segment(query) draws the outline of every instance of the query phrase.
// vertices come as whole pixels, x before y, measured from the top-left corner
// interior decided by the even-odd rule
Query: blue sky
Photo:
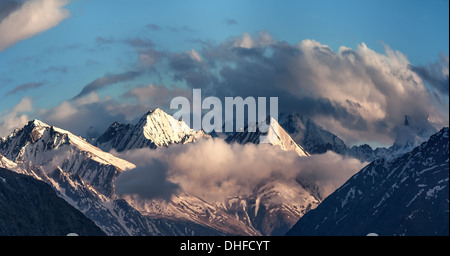
[[[419,75],[430,94],[427,104],[442,116],[448,115],[448,109],[449,2],[445,0],[371,1],[346,0],[342,1],[207,1],[203,0],[175,1],[153,1],[135,0],[131,1],[81,0],[66,1],[58,0],[30,0],[26,1],[0,0],[0,33],[0,95],[0,112],[3,116],[0,123],[7,124],[6,116],[14,112],[13,118],[26,117],[53,120],[47,115],[65,102],[74,109],[76,104],[72,100],[88,86],[101,103],[112,99],[116,104],[128,104],[136,107],[137,97],[127,97],[132,89],[154,84],[171,90],[175,87],[186,88],[195,87],[194,81],[206,78],[197,73],[195,79],[174,64],[179,63],[188,52],[197,52],[203,62],[216,63],[214,67],[208,66],[210,86],[214,87],[214,81],[223,81],[225,72],[220,79],[211,74],[224,72],[228,69],[219,70],[221,66],[234,61],[234,67],[239,67],[245,59],[213,58],[227,46],[250,35],[253,48],[279,49],[284,43],[294,48],[306,40],[311,40],[329,48],[337,55],[342,45],[355,50],[362,48],[357,54],[367,53],[362,45],[396,63],[404,57],[409,61],[404,66]],[[25,29],[6,22],[14,12],[18,13],[15,24],[25,21],[34,11],[42,17],[42,13],[53,11],[60,12],[61,16],[42,28],[31,27],[31,35],[8,42],[1,42],[15,31]],[[352,141],[362,140],[363,135],[351,138],[349,129],[342,126],[332,129]],[[310,88],[308,96],[315,100],[325,98],[333,104],[344,99],[327,98]],[[446,77],[447,84],[443,89],[433,89],[433,84],[442,84]],[[366,140],[388,143],[387,139],[375,137]],[[18,105],[25,99],[29,106],[19,111]],[[383,119],[383,124],[393,133],[393,125]],[[115,82],[103,84],[100,79],[106,77]],[[444,120],[436,121],[440,125],[448,123],[448,118],[438,117]],[[270,44],[262,42],[264,36],[272,40]],[[146,62],[147,58],[155,57],[156,61]],[[139,109],[154,107],[151,103]],[[316,120],[325,118],[322,112]],[[34,9],[25,7],[34,3]],[[295,69],[289,75],[297,76]],[[260,63],[252,62],[255,69]],[[395,52],[389,57],[388,50]],[[298,83],[307,82],[300,79]]]

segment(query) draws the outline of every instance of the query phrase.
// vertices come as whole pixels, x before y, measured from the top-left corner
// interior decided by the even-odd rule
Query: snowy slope
[[[311,192],[296,181],[289,182],[272,179],[265,182],[256,187],[251,195],[241,195],[230,198],[223,202],[216,205],[231,215],[234,215],[249,226],[259,231],[261,235],[283,235],[308,211],[315,208],[319,205],[320,200],[314,196]]]
[[[236,132],[225,139],[229,143],[233,143],[235,142],[241,144],[252,143],[257,144],[261,143],[265,143],[280,147],[285,151],[292,151],[296,152],[300,156],[309,156],[309,153],[305,150],[291,138],[289,134],[284,130],[274,118],[270,117],[265,122],[269,121],[268,123],[269,127],[268,131],[263,133],[258,128],[257,123],[252,123],[247,126],[241,131]]]
[[[95,145],[105,151],[109,151],[113,148],[119,152],[130,149],[147,147],[154,148],[166,146],[173,144],[186,143],[195,141],[200,138],[209,138],[210,136],[205,134],[202,129],[197,132],[189,128],[187,124],[181,120],[177,120],[157,107],[156,109],[145,114],[136,125],[114,123],[95,141]]]
[[[218,207],[214,204],[205,201],[199,197],[185,193],[181,193],[174,196],[170,202],[155,199],[153,200],[142,200],[138,198],[134,198],[126,197],[125,200],[136,209],[140,211],[143,215],[155,218],[160,218],[182,220],[199,224],[210,228],[227,235],[261,235],[258,231],[237,216],[229,213],[225,210]]]
[[[91,185],[103,194],[108,196],[112,194],[113,190],[113,182],[116,176],[121,172],[125,170],[135,168],[134,164],[128,162],[103,151],[93,146],[81,138],[67,131],[46,124],[37,120],[29,122],[23,129],[17,130],[7,137],[0,139],[0,153],[17,163],[23,163],[30,162],[35,165],[43,166],[47,172],[51,172],[59,167],[65,171],[80,176],[83,180]]]
[[[316,209],[309,212],[301,218],[287,235],[365,235],[369,233],[376,233],[380,235],[449,235],[449,128],[447,127],[432,135],[429,140],[402,156],[389,161],[382,158],[374,161],[352,177],[342,186],[322,202]]]
[[[190,221],[196,223],[215,229],[225,234],[240,235],[284,235],[296,222],[296,221],[308,211],[315,208],[320,202],[317,198],[295,181],[288,183],[279,181],[275,179],[267,181],[255,188],[252,194],[246,195],[238,195],[229,198],[223,201],[211,202],[207,202],[199,197],[184,193],[178,194],[169,202],[155,199],[153,200],[142,200],[138,198],[124,198],[127,202],[144,215],[159,218],[165,218]]]

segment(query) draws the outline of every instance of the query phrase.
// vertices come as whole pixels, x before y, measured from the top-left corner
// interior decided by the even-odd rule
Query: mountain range
[[[107,235],[283,235],[312,210],[322,205],[323,198],[317,195],[318,186],[314,181],[297,179],[288,181],[274,177],[266,179],[251,190],[250,194],[238,194],[219,201],[207,201],[199,195],[177,192],[169,201],[157,199],[147,200],[137,197],[117,195],[115,191],[115,180],[121,173],[130,171],[136,168],[135,164],[120,158],[119,152],[130,152],[143,148],[156,149],[213,139],[202,130],[194,131],[181,120],[177,120],[158,108],[144,114],[136,124],[125,124],[113,123],[100,137],[90,142],[65,130],[49,125],[37,120],[30,121],[22,129],[17,129],[10,135],[0,139],[0,166],[16,173],[27,175],[34,179],[45,183],[55,191],[56,195],[63,199],[75,210],[81,212]],[[352,156],[365,161],[382,161],[389,162],[391,167],[402,164],[391,158],[411,149],[419,142],[423,142],[430,131],[420,133],[405,123],[403,129],[410,132],[402,138],[398,138],[391,148],[375,150],[363,146],[350,148],[340,138],[316,124],[312,119],[296,114],[280,115],[279,122],[269,116],[265,123],[269,125],[268,132],[250,132],[257,124],[249,124],[240,131],[229,135],[225,139],[226,143],[252,144],[267,144],[285,151],[293,151],[300,157],[308,158],[313,154],[320,154],[330,150],[342,155]],[[446,153],[448,167],[448,143]],[[384,156],[384,160],[374,160]],[[418,210],[419,205],[413,205]]]
[[[402,155],[410,151],[425,141],[433,134],[438,131],[425,121],[420,125],[416,125],[408,120],[406,115],[402,125],[397,127],[397,136],[392,146],[388,147],[379,147],[374,149],[367,144],[357,145],[351,147],[345,144],[343,140],[331,132],[325,129],[307,116],[293,113],[289,114],[280,113],[279,123],[289,134],[296,143],[303,146],[306,150],[312,154],[320,154],[328,151],[332,151],[341,155],[353,157],[365,162],[370,162],[378,158],[392,159]]]
[[[34,119],[22,128],[14,131],[10,136],[0,139],[0,155],[5,166],[18,173],[29,175],[50,185],[57,193],[61,197],[78,210],[82,212],[108,235],[185,235],[189,234],[206,235],[216,235],[221,233],[198,224],[160,218],[156,219],[142,215],[125,201],[114,194],[114,180],[121,172],[134,168],[135,165],[105,152],[90,144],[85,140],[69,132],[46,124]]]

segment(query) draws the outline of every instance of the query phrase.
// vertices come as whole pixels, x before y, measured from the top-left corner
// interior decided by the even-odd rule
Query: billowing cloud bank
[[[266,32],[252,34],[245,33],[240,36],[229,38],[220,43],[197,41],[198,48],[182,52],[161,51],[152,41],[134,37],[128,40],[111,40],[103,43],[125,45],[135,50],[137,63],[122,73],[101,75],[83,87],[78,95],[51,109],[36,111],[35,117],[86,137],[98,136],[114,121],[133,121],[148,110],[158,107],[169,111],[170,99],[179,96],[192,97],[192,88],[201,88],[203,97],[216,96],[222,100],[226,97],[279,97],[279,112],[296,113],[308,115],[315,121],[344,140],[348,145],[374,142],[380,145],[391,146],[396,137],[397,127],[402,125],[406,114],[412,126],[419,128],[433,126],[437,129],[448,125],[448,57],[441,55],[437,61],[427,66],[413,66],[405,55],[385,45],[385,53],[376,52],[363,43],[353,49],[342,46],[336,52],[323,43],[307,39],[294,44],[276,39]],[[129,90],[114,98],[99,96],[99,91],[125,81]],[[142,78],[151,73],[153,78],[145,85],[133,80]],[[164,82],[154,83],[157,76],[164,77]],[[10,122],[0,119],[0,126]]]
[[[351,144],[358,141],[375,141],[389,145],[395,137],[395,127],[402,124],[404,115],[408,115],[416,127],[425,127],[431,124],[439,128],[448,124],[448,103],[440,100],[446,97],[436,93],[433,84],[427,87],[425,81],[433,81],[438,87],[439,91],[448,91],[448,58],[441,57],[440,61],[434,66],[438,66],[440,72],[432,72],[436,69],[414,67],[402,53],[385,46],[385,53],[377,53],[363,43],[354,49],[342,47],[336,52],[324,44],[311,40],[304,40],[296,44],[276,40],[266,33],[260,33],[253,36],[245,33],[240,37],[232,38],[220,44],[205,43],[200,53],[203,62],[177,56],[168,56],[169,62],[178,64],[171,66],[175,73],[175,78],[184,81],[193,88],[203,88],[205,93],[221,97],[230,96],[279,96],[280,112],[294,112],[309,115],[316,121],[335,133]]]
[[[250,195],[257,186],[273,179],[289,183],[299,178],[314,182],[318,186],[323,197],[327,196],[363,167],[364,163],[352,158],[346,158],[331,152],[321,155],[314,155],[310,157],[300,157],[293,152],[286,152],[276,147],[266,144],[255,145],[251,144],[242,145],[238,144],[228,144],[219,139],[213,139],[182,145],[174,145],[167,148],[130,150],[117,155],[136,164],[138,168],[121,173],[116,181],[116,189],[119,194],[134,194],[146,199],[160,198],[167,199],[172,193],[183,192],[199,196],[210,202],[216,202],[232,196],[241,195]]]

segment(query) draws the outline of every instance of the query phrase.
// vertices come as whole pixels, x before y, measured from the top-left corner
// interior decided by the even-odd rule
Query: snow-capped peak
[[[396,157],[410,151],[414,148],[418,146],[429,138],[433,134],[438,131],[433,127],[429,123],[424,121],[420,122],[416,120],[412,120],[405,115],[403,126],[396,127],[395,132],[397,133],[396,138],[393,144],[389,149],[393,157]],[[387,157],[390,159],[392,157]],[[416,121],[415,123],[412,121]]]
[[[195,134],[195,131],[189,128],[189,127],[185,122],[176,120],[174,118],[158,108],[157,108],[142,118],[138,125],[142,127],[143,134],[145,138],[152,141],[157,146],[168,146],[169,144],[181,142],[187,139],[187,136]]]
[[[28,123],[29,125],[33,125],[35,127],[49,127],[49,125],[37,119],[35,119],[33,120]]]
[[[120,152],[125,150],[148,147],[151,148],[166,147],[172,144],[182,144],[195,141],[200,138],[210,138],[210,136],[205,134],[202,130],[197,132],[192,129],[182,120],[177,120],[159,108],[156,108],[142,116],[136,125],[128,124],[127,125],[115,123],[108,128],[107,131],[98,138],[95,145],[104,150],[107,151],[114,149]]]
[[[309,156],[309,153],[305,150],[293,140],[290,136],[279,124],[273,117],[270,117],[269,123],[269,129],[266,135],[261,137],[260,143],[268,143],[268,144],[280,146],[283,150],[288,151],[295,151],[298,155],[303,156]]]
[[[251,123],[241,131],[235,133],[229,136],[226,140],[229,143],[236,142],[241,144],[252,143],[258,144],[261,143],[265,143],[280,147],[285,151],[292,151],[296,152],[300,156],[309,156],[310,154],[294,141],[290,136],[279,124],[275,118],[269,116],[266,120],[258,124],[256,123]],[[260,127],[265,127],[267,131],[265,132],[261,132]]]
[[[21,129],[15,129],[8,137],[4,138],[0,138],[0,140],[5,141],[7,138],[16,136],[16,135],[22,131],[25,131],[31,141],[32,142],[40,138],[45,130],[46,129],[50,127],[49,125],[39,120],[35,119],[31,121],[30,121]]]
[[[103,151],[87,142],[84,138],[77,136],[68,131],[56,127],[52,127],[54,131],[62,134],[66,134],[71,144],[75,146],[82,151],[91,153],[94,160],[104,164],[114,165],[115,166],[122,170],[125,170],[135,168],[135,165],[127,161],[123,160]]]
[[[119,172],[129,169],[135,168],[134,164],[109,154],[90,144],[86,140],[67,131],[53,126],[50,126],[38,120],[33,120],[21,129],[18,129],[9,136],[0,140],[0,154],[17,163],[30,163],[34,165],[42,166],[45,172],[50,173],[57,169],[61,169],[66,172],[78,175],[86,182],[92,185],[104,194],[109,196],[113,191],[113,181]]]
[[[66,130],[53,126],[51,126],[39,120],[35,119],[35,120],[29,122],[26,126],[32,128],[30,134],[33,142],[42,137],[45,133],[45,132],[56,133],[63,137],[64,137],[65,142],[70,144],[74,146],[80,150],[84,152],[89,152],[93,159],[103,164],[111,164],[117,167],[122,170],[130,169],[135,168],[135,165],[128,162],[122,159],[113,156],[113,155],[104,152],[100,149],[94,146],[89,143],[83,138],[76,135]],[[49,134],[46,134],[46,138],[42,138],[43,140],[47,140],[54,137]],[[48,145],[51,141],[44,142]]]

